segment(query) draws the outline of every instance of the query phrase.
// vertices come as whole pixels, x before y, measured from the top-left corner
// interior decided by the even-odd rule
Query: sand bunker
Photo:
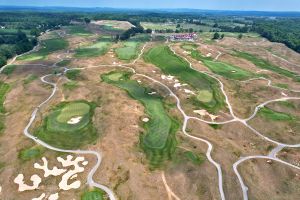
[[[147,94],[152,95],[156,94],[156,92],[150,92]]]
[[[142,121],[144,122],[148,122],[149,120],[149,118],[143,118]]]
[[[206,54],[206,57],[211,57],[212,55],[213,54],[210,53]]]
[[[43,161],[43,165],[38,164],[40,163],[35,163],[34,166],[34,168],[43,170],[44,172],[44,177],[47,177],[51,175],[55,176],[59,176],[60,175],[66,171],[66,169],[59,169],[55,166],[54,165],[53,169],[49,169],[48,166],[48,162],[46,158],[44,157],[42,159]]]
[[[51,194],[48,199],[49,200],[58,200],[59,196],[58,193],[54,193],[56,194]]]
[[[85,161],[85,158],[83,157],[78,157],[73,160],[73,156],[72,155],[68,155],[66,160],[60,157],[57,158],[58,161],[61,162],[62,166],[65,167],[74,166],[74,170],[70,170],[62,176],[62,179],[60,183],[59,184],[59,188],[63,190],[77,189],[81,186],[81,182],[79,181],[75,181],[70,184],[68,184],[68,180],[74,175],[76,174],[84,171],[84,168],[79,166],[79,163]]]
[[[192,91],[187,89],[184,89],[184,91],[185,93],[194,95],[196,94]]]
[[[82,118],[82,116],[77,116],[79,117],[74,117],[70,119],[67,123],[70,124],[75,124],[79,123]]]
[[[34,185],[30,186],[24,183],[24,176],[23,174],[19,174],[14,180],[15,183],[19,185],[18,191],[23,192],[21,191],[33,190],[37,189],[39,185],[41,182],[41,178],[37,175],[36,174],[31,176],[30,180],[34,183],[32,184]]]
[[[219,116],[213,115],[208,112],[205,110],[194,110],[193,112],[197,114],[198,114],[203,117],[207,115],[208,116],[210,117],[212,121],[216,120]]]

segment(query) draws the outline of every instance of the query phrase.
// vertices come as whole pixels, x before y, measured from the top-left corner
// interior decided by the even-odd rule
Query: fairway
[[[101,190],[97,188],[94,189],[89,191],[84,192],[81,197],[81,200],[104,200],[104,195],[105,193]]]
[[[155,65],[161,69],[165,74],[169,74],[178,77],[182,81],[188,84],[196,90],[199,91],[205,90],[207,93],[211,93],[212,97],[210,102],[202,101],[198,101],[199,105],[212,112],[218,111],[220,109],[224,107],[224,99],[223,95],[220,90],[217,81],[207,75],[190,68],[189,64],[183,59],[177,56],[166,46],[161,45],[151,49],[146,53],[144,57],[146,61],[151,63]]]
[[[92,121],[93,112],[95,108],[95,104],[84,101],[77,101],[73,102],[65,102],[61,103],[54,108],[45,119],[42,126],[34,133],[37,137],[54,146],[58,147],[62,147],[67,149],[71,149],[76,148],[96,140],[98,134],[93,126]]]
[[[289,114],[275,111],[266,107],[264,107],[259,110],[258,114],[268,120],[275,121],[292,121],[296,119],[295,117]]]
[[[75,57],[80,58],[91,57],[95,57],[100,56],[106,54],[110,47],[112,43],[110,42],[96,42],[98,43],[89,46],[81,47],[75,50]]]
[[[236,52],[232,55],[243,58],[251,62],[259,68],[269,70],[276,73],[293,79],[294,80],[299,82],[300,80],[299,75],[294,72],[288,70],[274,65],[263,59],[257,57],[251,54],[244,52],[238,51],[234,51]]]
[[[146,88],[142,86],[137,82],[129,79],[131,74],[125,72],[116,72],[112,72],[102,76],[102,79],[106,82],[114,85],[127,91],[130,96],[135,99],[139,101],[144,105],[145,109],[150,121],[144,124],[144,127],[146,131],[144,135],[141,138],[141,145],[150,161],[150,164],[154,167],[159,166],[165,159],[169,159],[174,152],[176,145],[175,133],[177,128],[174,128],[177,126],[172,119],[165,110],[162,99],[157,96],[149,95]],[[119,77],[118,81],[115,77]],[[123,75],[120,77],[120,73]],[[109,79],[112,77],[114,79]]]
[[[85,29],[85,27],[77,25],[73,26],[70,26],[66,27],[67,30],[69,34],[79,36],[88,36],[92,35],[92,32],[89,31]]]
[[[56,39],[51,39],[45,40],[41,42],[41,48],[36,52],[29,54],[27,54],[17,58],[19,60],[29,61],[42,60],[46,58],[49,54],[54,52],[57,51],[62,50],[68,47],[68,43],[66,40],[59,38],[54,38]]]
[[[123,45],[123,47],[117,48],[115,51],[119,59],[124,60],[131,60],[137,57],[138,56],[138,52],[140,45],[140,43],[136,42],[124,42]]]

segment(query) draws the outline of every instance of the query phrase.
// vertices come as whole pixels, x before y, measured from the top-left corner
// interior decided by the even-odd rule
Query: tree
[[[0,55],[0,67],[4,66],[5,64],[6,66],[6,58]]]
[[[148,29],[150,28],[146,29],[146,33],[150,34],[151,32],[152,34],[152,29]]]
[[[176,28],[180,28],[182,26],[179,24],[177,24]]]
[[[212,39],[214,39],[215,40],[220,38],[220,34],[217,32],[215,32]]]
[[[189,33],[190,33],[194,32],[193,28],[189,28]]]
[[[238,39],[242,39],[243,35],[244,34],[239,34],[238,37]]]
[[[84,18],[85,23],[88,24],[92,21],[88,18]]]
[[[222,39],[226,36],[223,34],[219,37]]]

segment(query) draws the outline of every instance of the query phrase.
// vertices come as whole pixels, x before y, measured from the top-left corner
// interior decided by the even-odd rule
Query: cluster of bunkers
[[[169,39],[172,41],[193,41],[197,38],[197,34],[195,33],[187,33],[185,34],[177,34],[169,36]]]

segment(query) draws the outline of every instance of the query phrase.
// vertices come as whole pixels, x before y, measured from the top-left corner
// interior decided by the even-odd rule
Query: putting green
[[[96,107],[94,103],[90,103],[85,101],[76,101],[74,102],[65,102],[61,103],[54,108],[45,119],[42,126],[35,131],[35,135],[39,138],[52,145],[56,147],[68,149],[72,149],[77,148],[85,144],[95,141],[98,135],[94,127],[93,128],[92,118],[95,107]],[[78,120],[74,120],[75,117]]]
[[[161,97],[148,94],[149,89],[142,86],[136,81],[130,79],[131,74],[127,72],[114,71],[107,74],[102,75],[101,78],[106,82],[114,85],[128,92],[129,96],[141,102],[144,106],[147,114],[150,120],[144,124],[145,132],[140,139],[141,145],[147,156],[150,161],[151,167],[159,167],[166,160],[171,158],[176,148],[176,140],[175,135],[178,125],[168,114],[165,109],[164,104]]]
[[[207,103],[212,101],[213,97],[213,95],[210,91],[206,90],[200,90],[202,91],[198,91],[197,94],[197,98],[199,101]]]
[[[119,48],[118,47],[115,51],[119,59],[124,60],[130,60],[136,58],[138,54],[138,51],[140,44],[139,42],[124,42],[123,45],[123,47]]]

